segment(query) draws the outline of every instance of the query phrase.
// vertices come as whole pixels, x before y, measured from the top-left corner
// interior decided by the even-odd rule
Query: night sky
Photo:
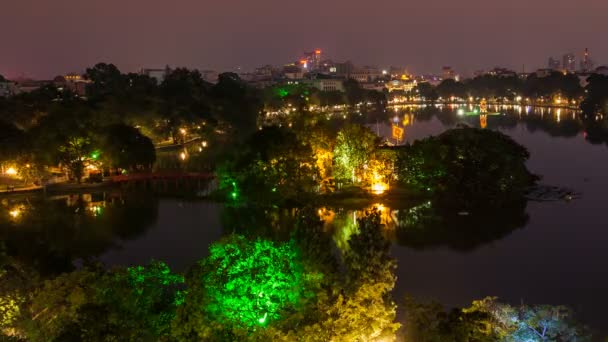
[[[281,0],[218,0],[0,0],[0,74],[12,77],[23,75],[38,78],[47,78],[65,72],[80,72],[99,61],[112,62],[124,71],[135,71],[142,67],[185,66],[203,69],[234,70],[238,65],[247,70],[263,64],[279,65],[295,60],[306,50],[321,48],[326,56],[338,60],[349,59],[358,64],[407,66],[411,71],[439,73],[442,65],[450,65],[465,75],[474,71],[499,65],[521,70],[524,63],[528,71],[545,66],[548,56],[560,56],[566,52],[575,52],[578,58],[586,46],[597,64],[608,63],[608,44],[606,44],[608,1],[604,0],[364,0],[311,0],[303,1]]]

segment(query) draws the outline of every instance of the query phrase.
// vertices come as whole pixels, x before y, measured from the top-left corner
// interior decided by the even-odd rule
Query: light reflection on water
[[[406,292],[418,296],[435,298],[449,306],[463,306],[478,298],[494,295],[515,304],[520,302],[570,305],[581,313],[581,319],[597,328],[608,328],[608,318],[605,314],[608,298],[605,294],[608,264],[608,232],[605,228],[605,195],[608,191],[608,153],[605,124],[600,120],[596,126],[582,120],[579,113],[563,109],[519,107],[502,109],[505,115],[487,115],[487,129],[498,129],[528,148],[531,154],[528,165],[532,172],[542,175],[544,183],[569,187],[583,194],[583,198],[571,202],[531,203],[497,212],[462,215],[456,212],[446,213],[426,202],[403,206],[377,202],[387,235],[395,242],[391,252],[398,261],[397,284],[394,293],[397,303]],[[135,198],[114,193],[55,198],[47,205],[31,198],[3,200],[0,209],[2,223],[33,225],[32,229],[13,229],[9,236],[5,227],[1,229],[2,239],[25,260],[44,260],[43,266],[67,267],[71,260],[94,256],[109,264],[145,264],[152,258],[164,260],[180,272],[207,254],[207,246],[225,234],[250,230],[265,236],[287,236],[293,223],[293,210],[232,210],[216,203],[183,201],[142,196]],[[389,113],[404,130],[403,142],[408,142],[441,132],[462,123],[481,127],[480,116],[458,116],[457,107],[437,109],[403,108]],[[372,206],[361,208],[318,208],[317,212],[338,248],[345,248],[347,239],[358,230],[354,222]],[[391,120],[369,125],[389,140],[392,135]]]

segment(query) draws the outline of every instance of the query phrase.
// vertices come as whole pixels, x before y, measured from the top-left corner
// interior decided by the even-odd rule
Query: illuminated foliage
[[[96,300],[109,308],[107,316],[110,323],[120,329],[121,335],[135,338],[139,336],[164,336],[169,334],[170,325],[175,315],[176,308],[184,302],[185,293],[181,290],[184,282],[183,276],[172,273],[167,265],[162,262],[153,262],[146,266],[136,266],[125,269],[118,269],[106,275],[97,289]]]
[[[372,158],[377,145],[378,145],[379,139],[373,132],[364,126],[352,124],[345,127],[338,133],[334,150],[334,177],[337,179],[346,180],[355,183],[365,178],[365,169]]]
[[[306,301],[315,295],[309,288],[321,275],[305,273],[299,250],[295,247],[294,242],[278,243],[260,239],[251,241],[239,236],[234,235],[222,241],[214,244],[210,248],[210,255],[196,266],[187,279],[189,290],[184,307],[179,310],[178,319],[174,328],[185,338],[195,336],[202,338],[209,338],[218,334],[223,334],[252,332],[268,325],[278,322],[302,308]]]
[[[303,341],[394,341],[396,331],[400,328],[400,323],[395,323],[396,315],[396,306],[390,298],[389,293],[393,289],[395,282],[394,270],[396,266],[395,261],[389,255],[389,248],[390,244],[384,237],[382,230],[383,226],[380,221],[380,213],[376,210],[372,210],[365,216],[357,220],[358,230],[348,238],[348,249],[342,251],[346,268],[346,277],[344,287],[337,296],[326,302],[319,303],[319,312],[323,313],[318,323],[304,328],[296,336],[304,336]]]
[[[495,297],[489,297],[481,300],[473,301],[472,307],[461,309],[456,308],[446,313],[440,303],[419,303],[410,298],[405,300],[406,320],[409,322],[405,341],[425,342],[429,341],[528,341],[532,342],[551,341],[587,341],[591,339],[587,330],[572,319],[572,311],[562,306],[540,305],[526,306],[528,305],[514,306],[497,302]]]
[[[538,305],[527,305],[513,306],[506,304],[497,302],[495,297],[489,297],[478,301],[474,301],[471,307],[462,310],[464,314],[478,311],[488,314],[491,318],[491,322],[490,326],[493,333],[508,340],[525,341],[566,341],[589,340],[589,332],[582,326],[573,320],[573,311],[564,306]]]
[[[394,283],[395,279],[392,274],[396,266],[395,260],[389,255],[390,243],[386,238],[383,231],[384,226],[381,222],[381,214],[377,208],[367,211],[365,216],[357,220],[358,229],[358,233],[351,236],[348,242],[350,248],[344,252],[344,259],[351,285],[363,282],[376,281]]]
[[[334,242],[338,248],[342,251],[348,251],[350,247],[349,243],[350,237],[359,232],[359,228],[357,224],[355,214],[350,215],[346,214],[337,214],[334,220],[333,224],[334,228],[333,235]]]
[[[21,316],[13,325],[13,329],[33,341],[66,340],[121,340],[155,340],[169,334],[170,324],[174,317],[176,307],[183,302],[183,295],[178,288],[183,281],[183,277],[171,273],[166,264],[154,262],[147,267],[139,266],[127,269],[119,268],[108,272],[97,268],[87,268],[64,274],[46,281],[29,295],[27,300],[22,303]]]
[[[220,187],[227,195],[230,200],[245,199],[255,202],[268,202],[277,203],[286,199],[296,199],[305,194],[315,190],[317,175],[314,158],[310,147],[299,140],[294,133],[286,129],[273,126],[257,131],[246,143],[242,144],[231,158],[226,160],[219,168],[217,173],[220,181]]]

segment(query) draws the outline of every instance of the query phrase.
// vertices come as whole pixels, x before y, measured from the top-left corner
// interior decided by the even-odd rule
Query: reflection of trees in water
[[[227,205],[223,207],[221,214],[221,225],[225,235],[232,234],[238,234],[250,237],[263,237],[281,240],[288,240],[294,226],[295,226],[298,209],[292,208],[265,207],[253,206],[231,206]]]
[[[604,144],[608,145],[608,118],[598,119],[589,117],[585,117],[584,120],[585,134],[585,138],[589,143],[594,144]]]
[[[526,212],[526,201],[522,199],[498,208],[474,208],[467,212],[461,212],[448,205],[440,205],[430,201],[418,205],[405,208],[391,208],[378,204],[359,209],[319,208],[321,209],[301,208],[288,209],[249,207],[224,207],[222,214],[222,224],[226,234],[239,234],[251,237],[263,237],[277,241],[287,241],[291,238],[298,240],[311,237],[329,239],[336,248],[343,253],[348,252],[352,236],[360,233],[358,220],[366,216],[366,212],[376,208],[382,228],[381,232],[384,238],[393,239],[397,244],[416,249],[426,249],[444,246],[461,251],[470,251],[490,242],[506,237],[513,231],[525,226],[529,218]],[[302,225],[303,220],[323,222],[321,227],[312,232],[301,234],[297,233],[310,224]]]
[[[524,124],[529,132],[542,131],[553,137],[574,137],[581,133],[585,134],[586,140],[593,144],[608,144],[608,120],[600,116],[586,115],[581,112],[569,109],[549,108],[538,108],[521,106],[521,108],[497,109],[505,115],[487,115],[487,129],[513,129],[519,124]],[[398,111],[396,115],[401,115],[405,112],[415,112],[415,122],[427,122],[436,117],[444,127],[453,127],[462,123],[474,127],[480,127],[480,120],[479,115],[467,116],[459,116],[455,108],[427,106]]]
[[[39,268],[41,272],[58,272],[73,268],[73,261],[77,259],[89,259],[100,255],[109,249],[118,246],[117,240],[133,239],[142,234],[150,225],[156,221],[158,209],[158,201],[152,196],[105,197],[101,195],[75,195],[52,200],[36,197],[30,198],[7,204],[0,209],[4,213],[16,205],[20,205],[22,209],[18,217],[2,216],[0,235],[5,242],[7,254],[26,264]]]
[[[471,251],[483,245],[506,237],[514,230],[524,227],[529,218],[526,212],[526,201],[522,200],[510,205],[498,208],[484,208],[474,209],[467,212],[459,212],[445,207],[435,206],[428,202],[407,209],[399,210],[397,214],[396,238],[397,244],[417,249],[426,249],[444,246],[461,251]]]

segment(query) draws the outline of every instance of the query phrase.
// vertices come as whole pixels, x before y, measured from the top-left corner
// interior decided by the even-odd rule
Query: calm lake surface
[[[406,293],[418,297],[433,298],[448,306],[469,306],[472,300],[492,295],[511,303],[569,305],[577,311],[579,319],[604,334],[608,334],[608,247],[608,201],[608,146],[599,139],[589,136],[588,128],[578,119],[578,112],[560,109],[495,108],[502,115],[474,116],[458,115],[457,108],[399,108],[390,113],[391,121],[404,129],[401,141],[392,140],[392,124],[385,121],[370,125],[372,129],[395,143],[408,142],[436,134],[462,123],[501,131],[529,149],[531,156],[528,166],[531,171],[542,176],[541,183],[566,187],[581,193],[581,198],[567,202],[526,202],[519,208],[506,208],[502,212],[488,213],[482,218],[463,218],[457,223],[449,222],[431,237],[399,234],[399,227],[412,212],[412,208],[390,208],[378,202],[388,234],[395,242],[391,250],[398,263],[394,298],[398,305]],[[175,271],[184,271],[197,260],[207,256],[207,247],[223,235],[253,229],[263,235],[281,222],[289,222],[289,210],[240,210],[209,202],[197,202],[142,196],[124,196],[120,192],[79,196],[65,196],[49,200],[31,198],[2,200],[3,217],[24,226],[23,231],[4,231],[7,249],[22,258],[51,267],[90,257],[98,258],[108,265],[126,265],[145,264],[152,259],[165,260]],[[320,208],[319,212],[337,244],[344,243],[349,234],[348,227],[361,212],[337,208]],[[413,208],[434,216],[432,204],[424,203]],[[462,225],[467,232],[459,233]],[[22,210],[15,216],[14,209]]]

